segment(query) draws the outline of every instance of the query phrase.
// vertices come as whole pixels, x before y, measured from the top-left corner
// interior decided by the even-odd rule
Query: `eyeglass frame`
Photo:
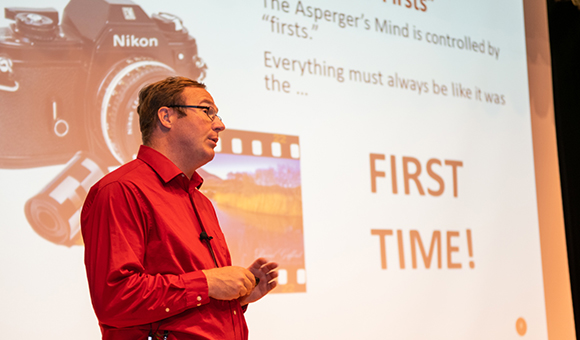
[[[215,118],[216,117],[220,119],[220,121],[223,121],[221,117],[217,115],[217,111],[213,116],[213,118],[210,114],[212,107],[208,106],[188,105],[167,105],[167,107],[172,108],[192,108],[205,109],[209,111],[207,112],[205,112],[209,119],[213,122]]]

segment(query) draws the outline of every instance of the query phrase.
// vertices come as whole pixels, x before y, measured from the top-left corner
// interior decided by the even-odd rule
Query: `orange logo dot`
[[[521,336],[525,335],[527,331],[527,324],[525,320],[525,319],[520,317],[520,318],[517,319],[516,324],[516,329],[517,333]]]

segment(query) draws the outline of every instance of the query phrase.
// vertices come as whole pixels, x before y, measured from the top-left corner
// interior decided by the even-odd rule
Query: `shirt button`
[[[201,295],[200,297],[199,295],[197,298],[197,301],[201,301],[202,299]]]
[[[201,306],[201,303],[198,303],[197,305],[198,307]]]
[[[170,311],[170,308],[166,308],[165,311],[168,312]]]
[[[234,313],[232,314],[237,315],[237,312],[235,311],[232,312]]]
[[[185,175],[183,174],[181,174],[181,177],[185,177]]]

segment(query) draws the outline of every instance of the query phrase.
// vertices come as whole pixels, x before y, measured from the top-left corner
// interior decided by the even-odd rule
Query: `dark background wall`
[[[580,175],[580,66],[580,12],[580,8],[576,7],[572,1],[562,1],[548,0],[548,11],[553,77],[554,101],[560,171],[568,253],[573,303],[575,314],[576,333],[580,335]]]

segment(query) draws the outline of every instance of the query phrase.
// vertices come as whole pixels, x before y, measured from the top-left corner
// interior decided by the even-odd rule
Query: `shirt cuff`
[[[188,307],[197,307],[210,302],[207,280],[206,277],[201,270],[183,274],[182,276],[186,291],[186,299]]]

